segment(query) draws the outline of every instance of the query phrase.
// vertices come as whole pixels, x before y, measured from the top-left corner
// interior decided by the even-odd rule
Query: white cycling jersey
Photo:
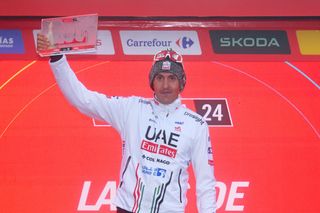
[[[197,208],[200,213],[214,213],[216,208],[216,196],[211,143],[207,124],[201,116],[182,105],[179,98],[169,105],[163,105],[155,100],[138,97],[111,97],[89,90],[79,81],[64,57],[58,61],[50,64],[57,82],[62,92],[70,103],[83,113],[93,118],[105,121],[112,125],[120,134],[123,142],[123,147],[120,180],[114,204],[123,209],[134,212],[147,213],[183,213],[187,202],[186,195],[188,187],[188,167],[191,162],[196,179]]]

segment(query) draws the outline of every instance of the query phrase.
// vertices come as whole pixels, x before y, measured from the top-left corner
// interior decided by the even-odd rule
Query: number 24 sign
[[[197,113],[201,115],[208,124],[210,126],[231,127],[233,126],[231,116],[227,102],[227,100],[223,98],[184,98],[183,97],[182,102],[192,109],[194,106],[194,109]]]

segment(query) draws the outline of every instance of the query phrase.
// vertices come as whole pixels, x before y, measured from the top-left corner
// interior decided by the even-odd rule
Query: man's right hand
[[[37,51],[43,51],[49,49],[50,45],[51,45],[49,39],[48,40],[47,36],[41,34],[37,34]],[[61,59],[63,55],[53,55],[55,56],[50,56],[50,62],[55,62]]]
[[[48,38],[47,37],[47,36],[41,34],[37,34],[37,51],[41,51],[49,49],[50,46],[50,42]]]

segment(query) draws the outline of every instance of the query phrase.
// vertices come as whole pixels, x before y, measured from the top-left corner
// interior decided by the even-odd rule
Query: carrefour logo
[[[172,43],[172,41],[168,40],[159,40],[156,38],[149,40],[136,40],[132,38],[129,38],[126,42],[127,46],[130,47],[170,47]]]
[[[121,43],[122,43],[123,51],[126,55],[152,55],[156,52],[162,50],[171,48],[171,49],[175,50],[184,55],[201,55],[201,49],[197,32],[195,31],[174,31],[144,30],[140,31],[134,30],[126,30],[120,31]]]
[[[156,38],[154,38],[151,40],[137,40],[130,38],[126,41],[127,46],[130,47],[169,47],[167,48],[172,47],[173,41],[169,40],[160,40]],[[187,37],[183,36],[185,37],[182,37],[177,40],[176,41],[177,46],[184,49],[189,48],[194,44],[194,42],[191,38]]]
[[[189,48],[194,44],[194,41],[190,38],[185,36],[181,38],[179,38],[176,42],[176,44],[180,47],[184,49]]]

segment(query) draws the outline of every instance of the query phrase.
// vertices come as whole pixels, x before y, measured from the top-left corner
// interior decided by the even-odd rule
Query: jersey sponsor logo
[[[215,53],[226,54],[290,54],[290,49],[287,35],[286,31],[276,30],[211,30],[210,35],[213,49]]]
[[[167,160],[159,159],[161,158],[156,158],[144,155],[142,155],[142,157],[143,159],[148,161],[153,162],[161,163],[166,165],[170,165],[171,162]]]
[[[149,156],[143,155],[142,154],[142,158],[148,161],[155,162],[155,158]]]
[[[157,123],[156,120],[149,118],[149,122],[156,123]]]
[[[183,114],[194,119],[195,121],[200,123],[201,125],[205,123],[204,122],[201,117],[198,116],[189,112],[186,112]]]
[[[0,54],[22,54],[25,52],[24,47],[24,45],[21,31],[19,30],[0,30]]]
[[[146,140],[142,140],[141,145],[141,149],[147,151],[151,153],[156,153],[173,158],[175,158],[176,157],[178,142],[180,135],[176,133],[172,132],[167,132],[166,130],[162,129],[158,129],[154,127],[148,126],[145,135]]]
[[[156,162],[168,165],[170,164],[170,161],[157,158]]]
[[[213,154],[212,147],[208,147],[208,154]]]
[[[150,141],[154,141],[154,142],[163,144],[176,148],[177,146],[178,139],[180,136],[180,135],[176,133],[170,132],[169,133],[162,129],[158,129],[154,127],[148,126],[145,136],[146,139]]]
[[[151,103],[149,100],[139,99],[139,103],[146,104],[146,105],[150,105]]]
[[[215,165],[214,164],[214,161],[212,160],[208,160],[208,164],[211,166]]]
[[[213,154],[213,150],[211,146],[209,146],[207,150],[208,154],[208,163],[211,167],[212,166],[214,165]]]
[[[199,40],[198,35],[196,31],[172,30],[168,31],[164,30],[120,30],[120,35],[123,51],[127,55],[152,55],[161,50],[170,48],[175,50],[184,55],[201,55],[202,53]]]
[[[153,142],[148,141],[144,140],[141,143],[141,149],[147,151],[151,153],[157,153],[161,155],[167,156],[175,159],[177,150],[173,148],[171,148],[165,145],[160,145]]]
[[[177,150],[166,146],[164,145],[160,145],[159,152],[159,154],[163,155],[173,158],[177,157],[176,156],[176,154]]]
[[[166,170],[162,168],[157,168],[159,167],[155,168],[146,166],[142,166],[142,173],[148,175],[157,176],[155,177],[160,177],[164,178],[166,174]]]
[[[144,140],[143,140],[141,144],[141,149],[145,150],[151,153],[157,153],[158,151],[158,144],[155,144],[155,143]]]
[[[182,121],[175,121],[175,124],[179,125],[183,125],[185,123]]]

